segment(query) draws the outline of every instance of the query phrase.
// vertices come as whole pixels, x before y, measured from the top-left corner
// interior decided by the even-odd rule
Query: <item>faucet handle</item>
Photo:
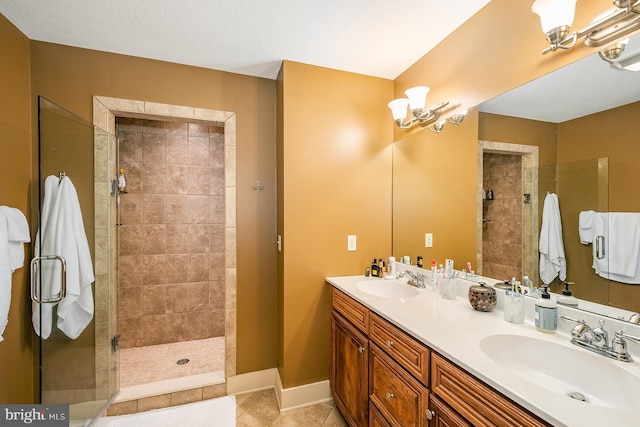
[[[615,337],[618,338],[626,338],[636,342],[640,343],[640,337],[632,335],[627,334],[625,333],[621,330],[617,330],[615,333]]]
[[[615,336],[612,340],[611,344],[610,351],[616,359],[624,361],[630,361],[632,360],[627,350],[627,344],[624,338],[626,338],[636,342],[640,342],[640,337],[626,334],[622,330],[618,330],[615,332]]]
[[[567,321],[571,321],[576,323],[580,325],[586,325],[586,324],[585,320],[581,319],[577,319],[566,315],[563,315],[559,317],[562,318],[560,319]]]

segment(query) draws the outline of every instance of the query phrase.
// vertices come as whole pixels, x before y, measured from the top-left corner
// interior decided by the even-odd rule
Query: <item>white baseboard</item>
[[[281,412],[287,411],[299,408],[327,402],[332,400],[331,395],[329,381],[327,380],[284,389],[279,374],[277,376],[276,394]]]
[[[277,367],[265,370],[258,371],[227,377],[227,395],[234,395],[241,394],[274,388],[279,406],[281,412],[331,401],[331,394],[328,380],[285,389],[283,387]]]
[[[276,386],[276,377],[279,377],[277,368],[268,369],[227,377],[227,395],[234,395],[248,393],[273,388]]]

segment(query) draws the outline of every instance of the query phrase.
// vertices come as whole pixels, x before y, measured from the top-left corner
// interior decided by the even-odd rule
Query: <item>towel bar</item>
[[[61,301],[66,295],[66,261],[64,257],[56,255],[47,255],[49,256],[34,257],[31,262],[31,298],[34,302],[43,303],[55,303]],[[58,296],[51,298],[42,300],[40,293],[40,286],[37,285],[40,283],[40,260],[57,260],[61,262],[61,291]]]

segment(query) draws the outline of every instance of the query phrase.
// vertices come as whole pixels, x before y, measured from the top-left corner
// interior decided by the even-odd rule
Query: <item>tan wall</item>
[[[475,263],[476,257],[475,235],[476,231],[476,196],[478,121],[478,112],[472,109],[460,126],[447,125],[440,135],[430,132],[416,132],[395,143],[393,159],[393,250],[396,257],[409,255],[415,265],[417,255],[423,255],[425,267],[429,268],[432,260],[436,260],[438,264],[443,264],[446,258],[453,259],[455,268],[462,269],[467,261]],[[425,233],[433,233],[433,248],[425,248]]]
[[[276,120],[275,107],[276,97],[274,81],[156,61],[32,41],[31,47],[33,97],[42,95],[87,120],[92,121],[92,99],[94,95],[133,99],[237,112],[237,151],[238,173],[237,177],[238,267],[237,374],[276,366],[277,349],[276,307],[275,206],[275,130]],[[265,184],[265,189],[259,193],[251,188],[258,178]]]
[[[285,388],[327,379],[329,359],[329,315],[328,286],[323,282],[326,276],[362,274],[373,257],[389,257],[391,245],[391,151],[392,129],[386,102],[392,95],[392,81],[285,61],[282,72],[283,110],[282,162],[279,166],[283,189],[280,201],[283,228],[278,230],[283,236],[281,299],[281,335],[280,375]],[[357,235],[357,252],[347,252],[347,234]]]
[[[29,40],[0,14],[0,61],[3,65],[0,70],[0,137],[2,152],[0,159],[0,180],[3,184],[0,193],[0,204],[18,208],[30,219],[31,170],[31,134],[29,68]],[[31,245],[25,245],[25,267],[17,270],[12,277],[12,297],[7,327],[3,335],[4,341],[0,343],[0,403],[30,403],[34,401],[33,353],[31,325],[31,309],[28,278],[28,262],[31,252]]]

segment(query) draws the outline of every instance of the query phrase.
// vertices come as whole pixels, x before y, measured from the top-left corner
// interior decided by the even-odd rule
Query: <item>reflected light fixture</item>
[[[599,51],[599,56],[610,64],[611,68],[624,71],[640,71],[640,51],[620,59],[630,39],[625,39],[612,44]]]
[[[434,122],[440,117],[442,109],[450,103],[448,102],[442,102],[436,105],[426,108],[426,98],[430,88],[426,86],[416,86],[404,91],[408,98],[398,98],[388,103],[388,106],[391,110],[394,121],[401,129],[406,129],[411,127],[417,123],[421,126],[425,127]],[[407,107],[410,108],[413,117],[407,120]]]
[[[543,54],[561,49],[570,49],[574,47],[578,39],[584,37],[584,44],[590,47],[601,47],[613,42],[640,29],[640,0],[612,0],[613,7],[599,15],[586,27],[577,31],[571,32],[573,21],[575,14],[576,0],[536,0],[532,6],[532,11],[539,15],[543,31],[550,46],[543,50]]]

